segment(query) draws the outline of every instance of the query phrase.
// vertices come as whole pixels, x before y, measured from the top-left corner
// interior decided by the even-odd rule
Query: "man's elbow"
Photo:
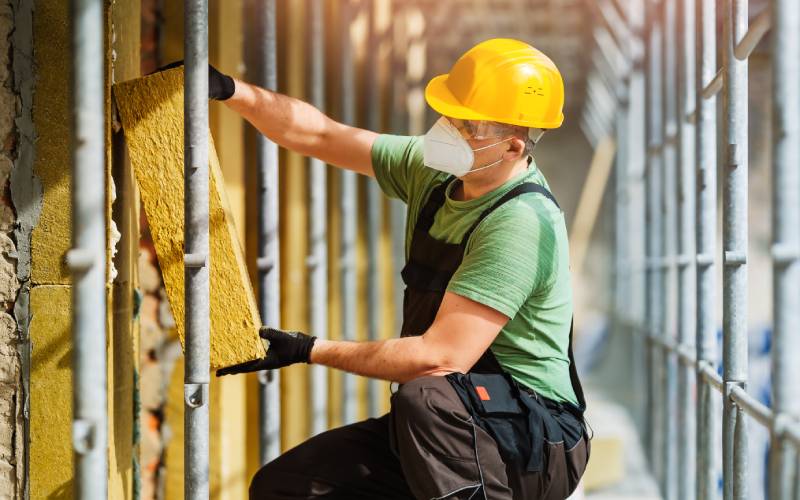
[[[453,372],[465,373],[472,367],[465,364],[450,352],[437,352],[433,351],[426,358],[426,364],[420,376],[443,376]]]

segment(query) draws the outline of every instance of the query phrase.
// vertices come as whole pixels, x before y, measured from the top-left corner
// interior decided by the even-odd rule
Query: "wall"
[[[1,394],[3,416],[17,411],[15,458],[1,451],[0,458],[15,467],[17,496],[35,498],[72,498],[71,404],[72,400],[71,313],[71,279],[63,259],[71,244],[71,172],[69,98],[69,2],[65,1],[11,2],[14,19],[13,51],[0,50],[0,96],[3,112],[10,109],[15,115],[15,130],[9,130],[8,115],[0,118],[2,193],[0,205],[0,301],[4,307],[0,351],[5,358],[14,353],[4,348],[11,337],[19,354],[16,362],[10,357],[3,361],[3,387],[14,372],[25,393]],[[133,496],[134,461],[135,327],[134,318],[135,252],[117,245],[121,232],[126,236],[137,235],[135,191],[128,178],[122,149],[113,147],[111,106],[106,94],[107,245],[109,426],[109,496],[117,499]],[[105,3],[106,87],[117,77],[126,78],[138,71],[138,0]],[[10,401],[20,407],[24,401],[29,405],[29,426],[20,426],[19,410],[6,405]],[[0,4],[0,25],[5,29],[9,14],[8,1]],[[14,82],[8,82],[8,54],[13,56]],[[9,88],[16,92],[12,106],[6,106]],[[0,41],[7,44],[8,32],[3,31]],[[15,305],[14,301],[19,280],[21,288]],[[3,478],[7,478],[8,467],[2,467]],[[9,158],[15,163],[12,169],[7,168]],[[8,314],[12,309],[18,324]],[[11,174],[9,196],[8,170]]]
[[[16,248],[13,231],[16,218],[10,191],[10,174],[19,155],[18,141],[20,137],[14,121],[21,110],[21,104],[15,80],[12,54],[14,18],[15,13],[10,0],[2,0],[0,4],[0,491],[18,496],[23,486],[24,456],[24,431],[22,411],[24,398],[21,374],[21,361],[18,350],[19,332],[13,313],[19,283],[16,273]]]

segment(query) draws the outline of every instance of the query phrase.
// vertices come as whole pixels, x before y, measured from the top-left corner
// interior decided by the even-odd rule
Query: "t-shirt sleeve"
[[[422,136],[410,136],[388,135],[384,134],[379,136],[373,144],[371,152],[372,164],[376,179],[383,192],[389,197],[399,199],[407,203],[413,179],[423,165],[423,149]]]
[[[551,281],[556,261],[556,238],[553,222],[548,215],[514,199],[494,212],[478,226],[471,237],[462,263],[448,285],[448,290],[497,310],[510,318],[514,318],[518,311],[531,295],[541,290]]]

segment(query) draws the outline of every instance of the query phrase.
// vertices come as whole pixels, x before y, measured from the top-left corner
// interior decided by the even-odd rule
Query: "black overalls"
[[[585,438],[583,415],[585,404],[583,392],[576,370],[572,350],[572,332],[571,328],[568,351],[571,383],[580,407],[567,403],[559,403],[540,396],[530,389],[517,385],[502,368],[491,350],[487,349],[469,373],[496,376],[448,377],[475,421],[487,430],[497,441],[505,462],[517,459],[523,463],[518,465],[532,472],[542,471],[548,458],[548,450],[534,445],[545,440],[549,442],[562,441],[567,433],[573,438]],[[418,217],[413,233],[409,258],[401,274],[407,287],[404,294],[402,336],[423,335],[434,321],[450,280],[461,264],[470,236],[482,221],[503,204],[525,193],[536,193],[545,197],[560,208],[554,196],[543,186],[528,182],[515,186],[482,213],[465,234],[460,243],[447,243],[434,238],[429,234],[437,212],[445,202],[447,189],[451,182],[461,182],[451,177],[433,190]],[[507,413],[517,409],[523,414],[530,414],[530,423],[523,429],[524,423],[509,425]],[[493,386],[490,402],[483,402],[474,389],[475,384],[480,384],[480,393],[489,397],[485,390]],[[559,413],[568,412],[572,417],[563,422],[551,416],[552,411]],[[507,401],[499,402],[500,396],[506,397]],[[521,398],[518,389],[526,396]],[[564,425],[572,428],[563,431]]]
[[[487,500],[553,500],[566,498],[575,487],[586,465],[589,450],[580,412],[574,407],[526,393],[526,405],[535,400],[536,405],[522,409],[526,417],[538,423],[530,434],[535,449],[523,465],[512,463],[504,457],[497,439],[480,424],[498,415],[477,413],[475,408],[468,408],[462,396],[445,376],[425,376],[406,382],[391,396],[391,409],[388,414],[324,432],[293,448],[260,469],[251,482],[250,498],[272,500],[324,499],[329,500]],[[402,273],[406,286],[402,336],[422,335],[433,322],[449,281],[461,263],[469,236],[481,220],[505,202],[523,193],[534,192],[555,200],[549,192],[536,184],[526,183],[515,187],[481,215],[459,244],[447,244],[431,238],[429,234],[436,213],[445,201],[445,190],[452,178],[433,189],[417,220],[407,264]],[[468,374],[491,377],[503,372],[496,358],[488,349]],[[583,405],[582,391],[571,369],[574,391]],[[492,402],[503,402],[491,386]]]

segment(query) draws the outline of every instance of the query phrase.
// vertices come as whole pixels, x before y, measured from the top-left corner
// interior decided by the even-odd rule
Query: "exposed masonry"
[[[27,498],[27,460],[26,447],[28,428],[27,388],[29,360],[28,326],[29,322],[30,236],[41,209],[41,186],[33,176],[34,130],[32,118],[33,74],[33,4],[24,0],[0,0],[0,491],[10,494],[10,498]]]
[[[165,452],[171,433],[164,419],[169,386],[176,359],[181,356],[181,348],[175,332],[175,323],[170,310],[154,247],[146,219],[142,217],[138,266],[140,289],[142,300],[139,310],[140,326],[140,432],[141,488],[140,499],[153,500],[164,498],[166,478]],[[141,61],[141,73],[148,74],[161,65],[159,52],[161,13],[159,0],[142,0]],[[181,480],[172,477],[170,481]]]

